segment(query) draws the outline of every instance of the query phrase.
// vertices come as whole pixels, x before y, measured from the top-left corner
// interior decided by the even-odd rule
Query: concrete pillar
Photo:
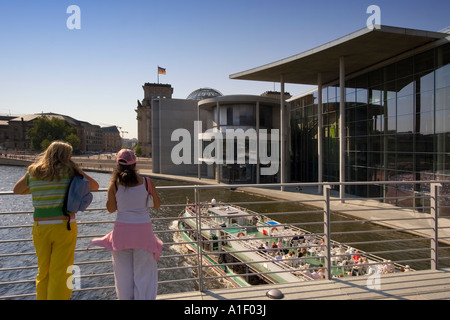
[[[323,117],[322,119],[323,112],[322,89],[322,74],[318,72],[318,106],[317,110],[318,114],[318,182],[323,182]],[[319,184],[318,189],[319,194],[322,193],[323,187]]]
[[[218,100],[216,103],[216,111],[217,109],[216,116],[216,120],[215,118],[216,124],[216,128],[219,133],[220,131],[220,104]],[[219,185],[220,182],[222,169],[222,165],[217,162],[220,162],[218,158],[217,160],[218,160],[215,165],[216,167],[216,181]]]
[[[285,176],[284,178],[285,172],[285,132],[284,109],[284,96],[285,88],[284,77],[281,73],[280,78],[280,85],[281,83],[280,94],[280,152],[281,156],[280,163],[280,182],[283,183],[285,182]],[[280,191],[284,191],[284,187],[282,186]]]
[[[339,70],[340,70],[339,74],[340,96],[340,107],[339,128],[339,132],[340,144],[339,149],[340,177],[340,181],[341,183],[345,182],[345,145],[346,141],[345,126],[345,64],[344,57],[340,57],[339,66]],[[340,197],[342,203],[345,199],[345,186],[341,185],[340,188]]]
[[[256,122],[257,142],[257,155],[256,174],[256,183],[259,184],[260,182],[260,159],[259,155],[260,149],[259,151],[260,133],[260,104],[258,100],[256,103]]]
[[[197,170],[198,176],[198,180],[201,180],[201,162],[199,161],[201,149],[202,151],[203,145],[200,143],[198,143],[198,149],[196,154],[194,154],[194,156],[195,158],[196,156],[198,165]],[[194,145],[196,140],[198,142],[200,132],[196,131],[194,125]],[[200,109],[197,105],[197,121],[200,121]],[[194,162],[195,164],[195,160],[194,158]]]

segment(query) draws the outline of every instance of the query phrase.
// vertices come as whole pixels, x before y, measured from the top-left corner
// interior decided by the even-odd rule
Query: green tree
[[[60,140],[65,141],[71,143],[74,149],[78,148],[80,141],[76,135],[76,129],[72,126],[65,120],[54,117],[50,118],[45,115],[38,117],[34,122],[34,127],[27,132],[30,139],[31,144],[31,148],[38,151],[45,150],[52,141]]]
[[[65,140],[72,145],[72,146],[74,150],[78,150],[80,145],[80,140],[76,134],[77,133],[72,133],[68,135]]]
[[[139,144],[135,144],[137,145],[135,146],[134,151],[137,156],[141,156],[142,154],[142,148]]]

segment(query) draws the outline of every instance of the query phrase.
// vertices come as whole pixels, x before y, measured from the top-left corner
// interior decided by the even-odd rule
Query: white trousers
[[[152,253],[142,249],[125,249],[127,250],[115,251],[112,252],[112,257],[115,280],[116,293],[119,300],[155,300],[157,293],[157,286],[158,278],[157,263]]]

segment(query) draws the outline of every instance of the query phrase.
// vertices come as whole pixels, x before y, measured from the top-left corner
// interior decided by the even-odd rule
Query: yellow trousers
[[[77,237],[77,226],[76,222],[70,222],[71,230],[67,230],[67,221],[57,224],[47,224],[39,225],[35,221],[32,232],[33,242],[37,255],[38,273],[36,279],[36,300],[69,300],[71,296],[72,292],[71,278],[72,274],[72,268],[67,268],[73,265],[74,259],[74,255]]]

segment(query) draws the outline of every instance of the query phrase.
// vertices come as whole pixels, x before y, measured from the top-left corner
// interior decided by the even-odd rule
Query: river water
[[[355,247],[367,252],[375,252],[391,250],[399,250],[399,252],[382,254],[382,257],[393,261],[429,258],[429,251],[401,252],[411,248],[429,248],[429,241],[423,240],[402,242],[401,240],[417,238],[409,234],[397,232],[386,232],[385,228],[362,222],[332,224],[332,232],[344,232],[360,230],[378,230],[383,231],[378,233],[358,233],[332,236],[333,240],[345,243],[363,241],[398,240],[390,242],[363,244]],[[79,264],[82,277],[79,284],[81,288],[105,286],[114,286],[111,262],[108,261],[111,257],[110,252],[106,250],[95,249],[86,251],[76,252],[76,261],[107,261],[103,263],[92,265]],[[323,226],[310,223],[323,221],[323,215],[315,213],[301,213],[312,209],[302,204],[285,203],[281,204],[260,203],[245,205],[250,209],[261,213],[296,212],[296,214],[276,215],[271,216],[282,223],[295,223],[298,227],[319,233],[323,232]],[[154,231],[174,230],[176,218],[182,210],[187,198],[194,200],[193,190],[163,190],[160,193],[163,204],[170,204],[175,206],[165,207],[158,211],[158,217],[174,218],[154,222]],[[92,212],[85,212],[77,214],[77,222],[106,221],[106,224],[85,225],[79,226],[79,238],[76,249],[86,249],[92,235],[101,236],[111,231],[115,215],[104,210]],[[184,246],[175,244],[179,239],[176,233],[163,232],[157,234],[165,244],[162,256],[170,256],[159,260],[158,266],[160,269],[181,266],[197,265],[195,261],[190,261],[191,257],[170,257],[182,253],[188,253]],[[201,190],[201,201],[208,201],[213,198],[219,201],[232,203],[266,201],[271,200],[264,197],[250,194],[237,190],[222,189],[208,190]],[[0,212],[32,211],[31,195],[8,195],[0,197]],[[26,173],[26,167],[0,166],[0,191],[12,191],[14,184]],[[12,256],[0,257],[0,269],[19,266],[23,267],[36,265],[35,255]],[[114,288],[98,290],[74,292],[72,299],[116,299]],[[0,245],[0,255],[15,253],[25,253],[34,252],[32,241],[5,243]],[[197,283],[190,281],[159,285],[158,294],[197,290]],[[13,225],[32,225],[32,214],[2,214],[0,226]],[[31,239],[31,227],[23,227],[15,229],[0,229],[0,240],[23,239]],[[35,278],[36,268],[19,271],[0,271],[0,282]],[[159,280],[162,281],[195,277],[196,271],[195,267],[173,271],[163,271],[159,273]],[[16,285],[0,285],[0,296],[34,292],[34,282]],[[90,172],[90,175],[99,182],[101,188],[107,188],[111,175],[107,173]],[[95,192],[93,202],[89,208],[105,208],[106,192]],[[156,186],[174,186],[183,185],[180,181],[155,180]],[[208,289],[224,287],[227,283],[220,280],[210,280],[206,285]],[[427,262],[405,262],[415,269],[427,269],[431,265]],[[331,221],[346,221],[350,219],[342,215],[334,214]],[[88,277],[94,274],[108,274],[101,277]],[[300,223],[306,223],[303,227]]]

